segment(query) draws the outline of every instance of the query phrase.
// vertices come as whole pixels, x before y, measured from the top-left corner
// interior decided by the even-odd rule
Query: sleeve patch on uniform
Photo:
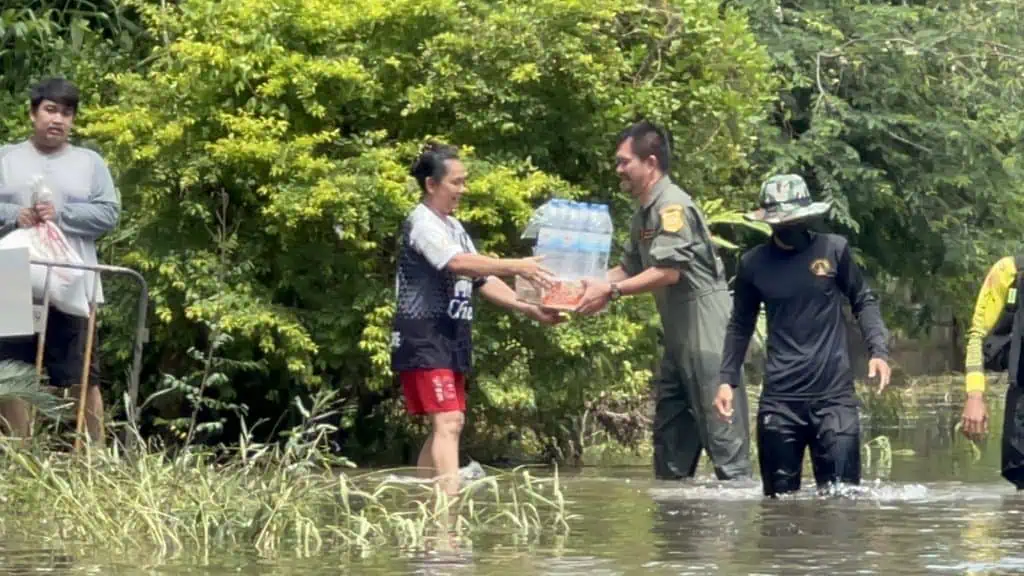
[[[685,220],[683,216],[683,206],[676,204],[664,207],[660,211],[661,221],[663,229],[667,232],[672,233],[679,232],[684,226]]]

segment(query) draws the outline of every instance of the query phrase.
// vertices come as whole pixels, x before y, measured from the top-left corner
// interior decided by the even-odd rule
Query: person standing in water
[[[733,420],[734,389],[741,384],[740,370],[763,302],[766,308],[767,332],[764,381],[757,417],[757,447],[764,494],[771,497],[799,490],[804,449],[809,446],[816,483],[820,490],[836,483],[859,484],[861,479],[859,406],[855,391],[842,308],[843,297],[849,301],[871,355],[868,378],[880,377],[880,392],[889,382],[887,335],[876,296],[866,285],[845,238],[834,234],[819,234],[810,230],[810,224],[826,216],[832,204],[812,201],[804,180],[798,175],[782,175],[769,178],[760,189],[760,209],[746,216],[750,220],[768,223],[772,229],[772,239],[742,255],[734,285],[733,307],[725,341],[716,406],[722,420]]]
[[[514,292],[499,276],[519,276],[540,286],[550,287],[553,277],[539,262],[539,258],[499,259],[478,254],[472,241],[458,220],[453,217],[465,188],[467,172],[454,146],[431,144],[418,157],[411,171],[421,190],[421,201],[403,222],[397,266],[396,289],[397,304],[392,331],[392,369],[397,373],[409,414],[428,416],[431,431],[419,454],[417,465],[421,470],[437,477],[448,495],[456,495],[459,487],[458,466],[459,441],[466,407],[465,379],[471,368],[472,352],[471,325],[474,313],[472,295],[475,288],[491,302],[548,325],[560,322],[559,313],[519,301]]]
[[[1024,284],[1024,255],[1002,257],[991,266],[978,293],[970,327],[968,331],[965,355],[966,373],[966,397],[963,410],[961,431],[968,438],[975,441],[981,440],[988,432],[988,416],[984,398],[986,385],[985,370],[1008,372],[1009,385],[1006,392],[1001,447],[1001,476],[1020,490],[1024,489],[1024,395],[1021,386],[1023,374],[1020,365],[1022,344],[1024,339],[1024,309],[1019,302]]]
[[[714,247],[704,216],[688,194],[674,184],[669,176],[671,153],[668,136],[659,126],[639,121],[620,134],[615,159],[621,188],[637,201],[638,207],[632,219],[629,241],[620,265],[607,272],[606,279],[586,279],[587,287],[578,311],[584,314],[594,314],[622,295],[653,293],[664,328],[664,355],[655,384],[656,403],[653,435],[655,476],[662,480],[694,477],[702,449],[707,451],[717,477],[722,480],[749,479],[752,475],[749,453],[749,432],[746,417],[733,424],[716,419],[713,405],[723,338],[731,304],[723,264]],[[737,400],[737,408],[746,415],[746,399],[743,393]]]

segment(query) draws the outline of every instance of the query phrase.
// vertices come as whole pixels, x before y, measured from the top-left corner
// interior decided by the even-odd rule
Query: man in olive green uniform
[[[702,448],[707,450],[719,479],[749,478],[751,474],[746,396],[743,389],[736,394],[736,418],[730,423],[715,417],[713,405],[725,333],[731,310],[731,298],[726,284],[724,267],[713,246],[708,227],[692,199],[669,179],[670,153],[667,136],[659,127],[641,121],[622,133],[616,154],[616,169],[623,189],[629,191],[640,205],[631,222],[630,240],[620,266],[609,271],[605,280],[588,279],[586,293],[577,311],[591,315],[622,295],[653,292],[663,324],[665,350],[655,387],[654,456],[655,476],[667,480],[694,476]]]

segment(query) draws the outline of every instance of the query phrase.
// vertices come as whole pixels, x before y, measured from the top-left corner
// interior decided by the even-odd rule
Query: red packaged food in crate
[[[585,290],[583,281],[556,280],[549,289],[540,288],[529,282],[517,276],[515,280],[515,291],[519,300],[548,308],[562,310],[574,310],[582,300]]]

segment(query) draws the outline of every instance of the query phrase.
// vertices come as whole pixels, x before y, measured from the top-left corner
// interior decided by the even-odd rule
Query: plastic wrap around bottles
[[[543,264],[557,277],[553,287],[546,289],[538,287],[520,277],[515,280],[517,299],[553,309],[572,310],[581,302],[584,291],[583,278],[605,278],[610,253],[613,225],[607,205],[582,203],[559,199],[552,199],[536,210],[521,237],[535,242],[533,254],[544,257]]]

